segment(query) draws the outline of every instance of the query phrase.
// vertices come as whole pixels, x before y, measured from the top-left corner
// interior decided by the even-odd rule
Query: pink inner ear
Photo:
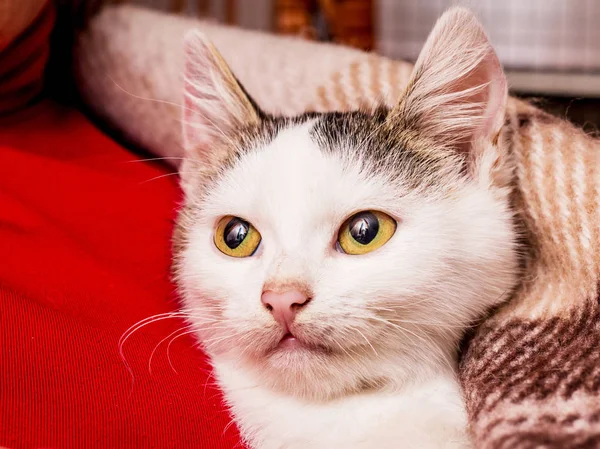
[[[492,138],[500,129],[504,122],[505,105],[507,96],[507,89],[506,80],[498,58],[490,46],[489,52],[486,56],[473,71],[463,78],[460,82],[456,83],[454,90],[458,92],[484,86],[484,88],[461,100],[481,105],[481,115],[477,114],[474,119],[480,118],[481,120],[477,126],[473,128],[470,140],[475,140],[481,138]],[[469,142],[465,141],[461,147],[465,146],[463,150],[468,150]]]
[[[183,121],[182,125],[183,137],[183,144],[186,151],[200,151],[205,143],[206,145],[206,135],[203,131],[202,118],[198,112],[197,100],[192,100],[197,97],[193,97],[195,88],[185,80],[185,84],[183,100],[183,111],[182,115]]]
[[[499,61],[495,53],[492,50],[482,63],[486,72],[486,78],[489,83],[485,100],[487,103],[484,113],[484,120],[479,131],[475,137],[493,137],[500,129],[504,125],[505,105],[507,98],[507,86],[506,79]]]
[[[203,38],[199,33],[192,31],[186,35],[184,46],[185,65],[184,70],[184,85],[182,119],[183,143],[185,151],[203,151],[210,142],[210,120],[206,115],[206,94],[209,90],[209,83],[213,82],[210,75],[211,65],[210,56]],[[202,85],[207,86],[204,93],[198,88]]]
[[[206,123],[206,119],[203,115],[203,110],[198,107],[197,102],[187,95],[184,95],[183,106],[183,142],[184,150],[189,153],[194,153],[197,157],[210,150],[210,145],[214,142],[215,136],[210,125]],[[202,101],[200,98],[197,101]]]

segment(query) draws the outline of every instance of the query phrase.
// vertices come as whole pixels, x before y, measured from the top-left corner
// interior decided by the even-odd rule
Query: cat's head
[[[481,27],[469,12],[454,8],[440,19],[421,53],[408,86],[395,108],[364,112],[312,114],[294,118],[276,118],[259,111],[211,44],[197,32],[189,35],[186,42],[184,133],[186,160],[180,169],[185,197],[176,232],[176,275],[184,306],[203,345],[212,357],[234,360],[262,383],[292,394],[324,398],[367,387],[395,384],[451,360],[464,329],[491,307],[506,298],[517,279],[516,239],[507,190],[503,180],[504,154],[499,136],[504,120],[507,90],[502,68]]]

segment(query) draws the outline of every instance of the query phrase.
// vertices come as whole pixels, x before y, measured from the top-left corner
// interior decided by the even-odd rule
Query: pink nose
[[[291,290],[282,293],[278,293],[271,291],[266,291],[262,293],[261,301],[272,314],[275,320],[284,327],[288,328],[293,321],[295,317],[297,310],[306,304],[310,300],[307,296],[299,291]]]

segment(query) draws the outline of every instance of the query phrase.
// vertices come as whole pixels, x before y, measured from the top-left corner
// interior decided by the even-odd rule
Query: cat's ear
[[[482,27],[473,14],[464,8],[457,7],[449,10],[439,19],[427,40],[418,58],[410,81],[402,98],[390,114],[390,121],[400,121],[405,126],[461,152],[470,152],[473,142],[482,139],[495,140],[503,124],[507,99],[507,83],[499,60]]]
[[[194,30],[187,33],[184,44],[185,55],[183,121],[183,141],[186,157],[193,157],[209,163],[220,158],[214,152],[223,151],[224,143],[229,142],[239,129],[248,125],[257,124],[260,120],[260,111],[241,86],[222,57],[211,42],[201,32]]]

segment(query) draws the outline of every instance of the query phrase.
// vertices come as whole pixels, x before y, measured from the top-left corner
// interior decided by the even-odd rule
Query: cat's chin
[[[351,391],[357,391],[363,389],[364,380],[355,375],[359,373],[355,368],[353,359],[345,352],[338,348],[316,343],[302,337],[302,335],[294,336],[288,334],[283,336],[279,341],[263,354],[255,353],[246,360],[257,381],[264,386],[285,394],[305,399],[318,400],[327,400],[347,394]]]

